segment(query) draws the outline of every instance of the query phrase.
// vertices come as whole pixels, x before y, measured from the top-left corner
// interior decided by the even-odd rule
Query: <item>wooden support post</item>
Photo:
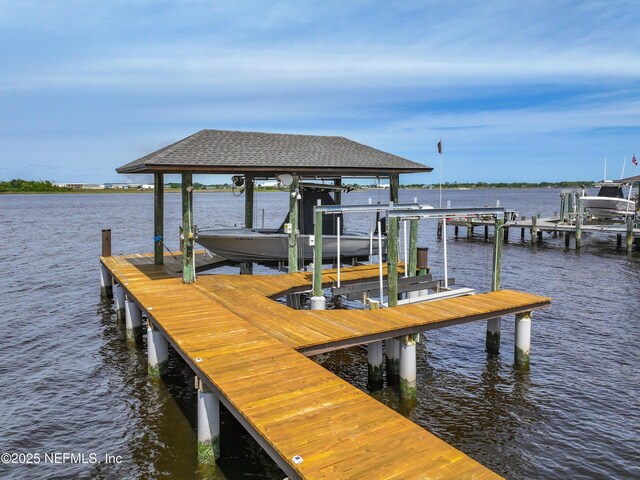
[[[164,235],[164,177],[162,173],[154,173],[154,263],[161,266],[164,262],[164,253],[163,249]]]
[[[168,362],[168,342],[160,330],[155,327],[150,319],[147,322],[147,348],[148,370],[148,374],[153,377],[159,377],[166,373]]]
[[[570,239],[571,233],[568,231],[567,231],[564,233],[565,237],[565,248],[569,248],[570,244]]]
[[[441,219],[438,219],[437,224],[437,239],[441,239],[443,234],[443,223]]]
[[[630,216],[627,220],[626,227],[627,225],[626,239],[627,253],[632,253],[633,249],[634,240],[633,225],[633,220]]]
[[[367,345],[368,367],[368,387],[371,392],[379,389],[383,386],[383,373],[384,365],[383,344],[381,340],[376,342],[372,342]],[[379,301],[369,299],[369,310],[379,310]]]
[[[251,229],[254,228],[254,177],[250,175],[245,175],[245,212],[244,219],[245,228]]]
[[[429,251],[428,247],[421,247],[417,249],[417,263],[416,267],[418,271],[418,275],[421,276],[427,275],[429,273],[428,258],[428,251]]]
[[[198,377],[196,377],[197,398],[198,402],[197,407],[197,416],[198,462],[205,465],[214,465],[220,456],[220,402],[213,392],[208,389]]]
[[[125,321],[126,337],[129,342],[136,342],[142,337],[142,312],[139,306],[135,302],[135,301],[127,296],[125,302]]]
[[[524,239],[525,237],[525,228],[521,228],[521,239]]]
[[[537,237],[537,216],[533,215],[531,221],[531,229],[530,233],[531,237],[531,242],[533,245],[536,241]]]
[[[182,272],[182,282],[189,284],[195,282],[194,236],[193,227],[193,179],[192,172],[184,172],[182,175],[182,261],[183,265]]]
[[[559,222],[563,224],[566,218],[566,195],[563,193],[560,194],[561,203],[560,207]]]
[[[400,363],[399,374],[400,396],[402,400],[415,400],[417,392],[416,381],[416,343],[414,340],[412,335],[408,335],[401,338],[399,342],[400,346]]]
[[[616,243],[618,248],[621,247],[622,243],[622,236],[621,234],[617,234],[616,237]]]
[[[467,239],[471,239],[473,237],[474,233],[474,227],[472,223],[468,221],[467,226]]]
[[[503,239],[504,243],[508,243],[509,239],[509,227],[503,227],[504,234]]]
[[[496,291],[500,290],[501,272],[501,265],[502,243],[503,236],[499,233],[504,223],[504,219],[496,218],[494,226],[494,238],[493,261],[491,290]],[[490,354],[499,354],[501,331],[501,317],[489,319],[487,323],[486,338],[486,351]]]
[[[393,174],[389,176],[390,187],[390,196],[389,200],[395,204],[399,202],[399,174]]]
[[[531,327],[531,312],[526,312],[521,314],[516,314],[515,327],[515,356],[514,363],[516,368],[528,370],[530,362],[530,349]]]
[[[459,229],[458,225],[455,225],[454,230],[454,235],[457,239],[459,233]]]
[[[387,267],[388,289],[388,306],[393,307],[397,306],[398,298],[398,244],[399,222],[398,217],[388,217],[387,255]]]
[[[415,276],[417,272],[417,251],[418,249],[417,245],[418,237],[418,220],[413,218],[410,222],[409,247],[409,259],[408,270],[408,276]]]
[[[112,255],[111,250],[111,229],[103,229],[102,232],[102,256],[105,257],[109,257]]]
[[[322,235],[323,215],[321,211],[316,211],[314,215],[314,255],[313,278],[313,295],[311,299],[311,310],[324,310],[326,302],[322,289],[322,259],[323,255],[322,250]]]
[[[484,226],[484,237],[485,241],[488,241],[489,235],[489,226],[490,225],[486,224]]]
[[[298,207],[299,180],[295,175],[293,181],[290,187],[289,208],[289,222],[291,226],[291,229],[288,235],[288,272],[293,273],[298,271]],[[322,229],[322,225],[320,225],[320,229]],[[320,265],[323,263],[320,260]]]
[[[342,191],[340,190],[336,190],[334,194],[334,201],[336,205],[341,205],[342,203]],[[337,187],[341,187],[342,185],[342,179],[335,179],[333,184]]]
[[[101,263],[100,266],[101,290],[101,299],[111,299],[113,296],[113,279],[109,270]],[[102,257],[111,257],[111,229],[102,229]]]
[[[581,248],[582,228],[582,218],[581,214],[576,216],[575,229],[575,247],[577,251]]]

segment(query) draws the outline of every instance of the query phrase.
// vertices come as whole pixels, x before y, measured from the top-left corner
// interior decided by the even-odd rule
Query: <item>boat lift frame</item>
[[[446,219],[454,217],[470,218],[492,216],[495,220],[496,233],[500,231],[505,221],[505,207],[497,207],[434,208],[430,206],[415,203],[411,204],[395,204],[391,202],[387,205],[344,205],[318,206],[314,207],[314,259],[313,282],[313,297],[322,297],[322,267],[321,260],[318,265],[316,259],[322,259],[322,219],[324,214],[366,213],[386,212],[389,220],[387,240],[388,290],[389,306],[396,306],[398,287],[397,277],[398,257],[397,246],[399,234],[399,220],[441,219],[443,223],[444,237],[444,247],[445,289],[447,286]],[[502,236],[495,233],[494,238],[494,245],[491,290],[495,291],[500,289],[501,251],[502,247]],[[383,274],[381,244],[381,222],[378,222],[378,253],[380,292],[380,300],[382,304],[383,288]],[[340,237],[338,233],[337,283],[340,288]],[[417,245],[411,245],[410,255],[413,256]],[[408,268],[405,264],[405,276]],[[394,270],[397,275],[390,275]],[[414,263],[409,261],[409,266]],[[371,243],[374,238],[370,237]]]

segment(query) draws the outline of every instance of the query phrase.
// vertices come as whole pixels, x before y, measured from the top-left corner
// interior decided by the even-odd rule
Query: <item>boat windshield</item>
[[[602,186],[599,191],[597,197],[603,197],[624,198],[624,194],[620,186]]]

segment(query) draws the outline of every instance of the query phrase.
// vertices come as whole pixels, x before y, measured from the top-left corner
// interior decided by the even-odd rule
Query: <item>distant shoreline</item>
[[[45,194],[103,194],[107,195],[116,194],[151,194],[155,191],[152,189],[128,189],[118,188],[116,189],[77,189],[42,191],[10,191],[0,192],[0,195],[22,195]],[[488,185],[464,187],[451,185],[442,187],[443,190],[451,191],[482,190],[532,189],[569,188],[579,189],[584,188],[589,188],[594,186],[594,182],[582,183],[578,186],[574,185],[548,184],[544,185],[538,184],[531,184],[523,185],[518,183],[503,185]],[[400,185],[400,189],[405,190],[432,190],[437,191],[439,187],[426,185],[422,186],[418,185]],[[228,193],[234,191],[230,188],[213,188],[211,189],[200,189],[194,190],[194,193]],[[256,187],[255,192],[277,192],[286,191],[275,188],[262,188]],[[378,189],[374,188],[358,187],[353,191],[385,191],[389,189]],[[164,189],[164,193],[181,193],[181,188],[172,188],[170,189]]]

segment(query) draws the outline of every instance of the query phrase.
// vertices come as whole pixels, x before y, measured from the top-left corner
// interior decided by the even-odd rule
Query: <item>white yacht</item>
[[[623,190],[624,184],[618,182],[606,181],[598,185],[600,188],[596,196],[586,196],[579,198],[585,208],[593,217],[606,219],[623,217],[629,214],[635,214],[636,208],[635,202],[626,198]]]

